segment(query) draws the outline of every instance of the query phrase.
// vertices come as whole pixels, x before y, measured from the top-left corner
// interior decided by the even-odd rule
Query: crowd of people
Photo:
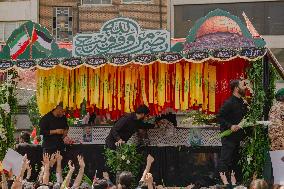
[[[77,155],[77,162],[68,161],[68,172],[64,179],[62,165],[63,157],[58,150],[57,152],[50,155],[44,152],[42,159],[42,165],[36,181],[31,180],[32,167],[26,155],[25,154],[21,169],[20,175],[16,177],[13,173],[12,170],[6,173],[2,170],[1,185],[1,189],[68,189],[66,188],[74,189],[136,189],[152,189],[175,188],[177,189],[182,187],[172,187],[156,186],[153,176],[150,172],[152,164],[154,163],[154,158],[149,154],[146,161],[146,167],[139,182],[136,183],[134,178],[131,172],[124,171],[119,176],[118,183],[113,183],[110,179],[108,172],[103,172],[103,178],[101,179],[95,177],[91,184],[87,182],[83,179],[84,175],[85,164],[84,157]],[[209,187],[207,188],[222,189],[229,189],[233,188],[238,189],[244,189],[248,187],[237,185],[237,180],[234,172],[230,173],[232,178],[228,179],[225,173],[220,172],[220,176],[223,184]],[[254,179],[248,189],[268,189],[269,187],[265,181],[260,179]],[[207,187],[196,186],[193,184],[183,188],[190,189],[201,188],[205,189]],[[53,171],[56,176],[55,182],[51,180],[51,175]],[[276,185],[272,189],[284,189],[284,186]],[[76,170],[75,167],[79,167]]]

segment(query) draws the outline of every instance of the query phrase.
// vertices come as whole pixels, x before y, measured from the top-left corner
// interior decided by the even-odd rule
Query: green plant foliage
[[[14,138],[14,133],[15,129],[14,126],[14,122],[11,116],[17,112],[18,102],[16,98],[16,94],[15,92],[17,84],[15,80],[18,76],[17,72],[13,70],[10,70],[8,75],[9,79],[8,79],[1,84],[0,85],[0,106],[1,104],[0,111],[0,159],[1,161],[4,157],[8,148],[12,148],[13,147],[15,143]]]
[[[39,112],[39,108],[38,108],[36,96],[34,96],[36,95],[32,96],[28,103],[27,108],[28,106],[28,113],[30,120],[31,121],[33,126],[38,126],[39,124],[39,122],[41,118],[41,116]]]
[[[122,171],[128,171],[132,173],[135,177],[138,176],[140,167],[142,164],[143,160],[143,156],[137,152],[136,146],[132,144],[124,144],[116,150],[107,149],[105,150],[106,162],[107,166],[110,168],[113,173],[116,173]]]
[[[263,173],[264,165],[267,159],[269,148],[269,141],[267,131],[261,127],[254,127],[252,130],[252,135],[246,138],[244,142],[244,146],[241,151],[242,157],[239,163],[242,165],[243,179],[245,183],[249,183],[253,177],[254,173],[258,178],[263,178]],[[263,64],[261,59],[254,62],[252,62],[247,72],[248,79],[252,82],[254,94],[252,100],[249,111],[246,117],[247,121],[253,123],[257,121],[262,120],[263,116],[263,108],[267,99],[271,107],[274,97],[275,84],[276,74],[274,68],[270,65],[269,69],[271,74],[270,80],[270,84],[267,96],[266,95],[263,86]]]

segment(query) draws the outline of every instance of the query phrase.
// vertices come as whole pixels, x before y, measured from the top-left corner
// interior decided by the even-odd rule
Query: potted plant
[[[116,174],[116,180],[118,183],[118,178],[119,174],[123,171],[128,171],[132,173],[135,177],[137,177],[139,173],[140,167],[142,164],[143,160],[143,156],[137,152],[136,145],[132,144],[123,144],[123,145],[117,148],[117,150],[113,150],[106,148],[105,152],[106,160],[106,164],[110,169],[111,172]]]

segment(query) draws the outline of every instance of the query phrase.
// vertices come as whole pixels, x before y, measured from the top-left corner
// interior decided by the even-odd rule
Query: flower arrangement
[[[37,100],[35,95],[34,94],[28,102],[27,109],[28,107],[28,113],[30,120],[32,124],[31,143],[36,144],[40,144],[41,140],[40,141],[39,129],[40,131],[39,124],[41,117],[37,103]]]
[[[105,151],[106,161],[107,166],[110,168],[113,173],[116,173],[122,171],[127,171],[131,172],[134,176],[138,176],[140,167],[142,164],[143,160],[143,156],[137,152],[136,146],[132,144],[123,144],[123,145],[117,148],[117,150],[112,150],[107,148]]]
[[[28,114],[31,122],[33,126],[38,126],[41,118],[41,116],[39,112],[39,109],[37,104],[37,100],[35,95],[33,95],[29,101],[27,106],[28,110]]]
[[[192,110],[186,114],[186,118],[180,122],[184,124],[187,123],[191,123],[193,125],[210,125],[216,122],[216,117],[215,115],[202,113],[202,111],[194,110]]]
[[[17,109],[17,101],[15,91],[17,83],[16,80],[18,76],[16,71],[12,70],[10,70],[7,75],[7,80],[0,84],[0,159],[1,161],[4,157],[6,153],[7,149],[14,146],[14,123],[12,119],[12,114],[16,113]]]

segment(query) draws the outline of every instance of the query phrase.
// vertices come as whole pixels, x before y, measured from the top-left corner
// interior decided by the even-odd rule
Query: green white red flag
[[[12,59],[17,59],[19,55],[21,55],[26,49],[30,43],[30,40],[28,35],[24,30],[16,36],[15,40],[14,40],[8,44],[8,45],[10,49],[10,55]]]

